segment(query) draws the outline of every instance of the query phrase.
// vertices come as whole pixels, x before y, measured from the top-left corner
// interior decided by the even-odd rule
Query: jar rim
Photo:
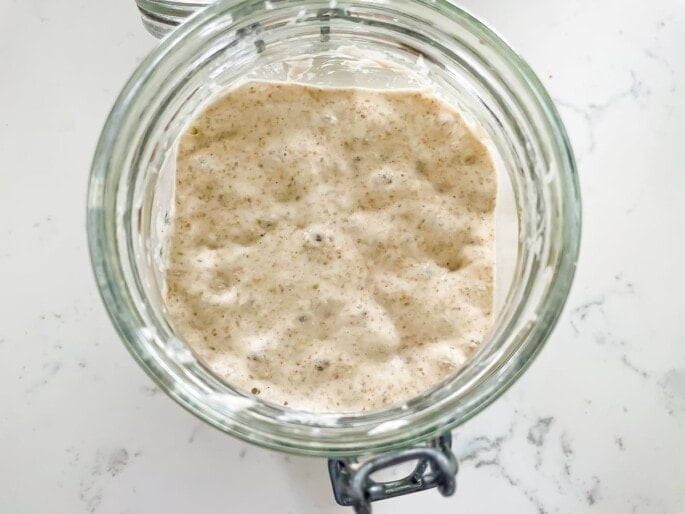
[[[434,405],[426,407],[407,424],[398,423],[397,406],[367,414],[341,416],[367,421],[366,425],[330,431],[328,427],[338,421],[339,415],[308,415],[287,423],[278,418],[278,410],[253,409],[238,405],[241,421],[219,419],[208,406],[206,397],[199,401],[185,386],[172,378],[167,367],[155,358],[151,342],[153,338],[132,314],[139,306],[139,299],[131,295],[118,259],[120,248],[117,239],[118,222],[110,207],[117,203],[113,197],[118,189],[115,150],[121,144],[125,123],[131,116],[133,106],[163,62],[204,30],[215,24],[217,19],[229,17],[233,24],[235,12],[265,9],[262,0],[220,1],[199,13],[168,36],[139,66],[120,94],[105,124],[93,159],[88,196],[88,237],[92,264],[103,301],[120,336],[136,360],[164,391],[196,416],[225,431],[250,442],[275,449],[304,454],[334,456],[393,449],[422,441],[465,421],[479,412],[507,390],[529,365],[545,343],[560,314],[570,289],[579,250],[580,234],[580,196],[573,154],[564,127],[551,99],[529,66],[492,30],[462,9],[445,0],[413,0],[400,2],[403,8],[410,5],[434,14],[485,43],[507,65],[511,80],[515,80],[529,107],[537,113],[543,132],[549,139],[547,149],[557,162],[560,188],[560,245],[551,264],[549,281],[539,302],[538,319],[519,334],[518,344],[498,366],[482,370],[488,378],[472,390],[467,404],[458,398],[443,398]],[[363,4],[391,9],[393,1],[370,0]],[[313,4],[294,0],[275,0],[273,4]],[[355,6],[360,2],[339,0],[336,7]],[[318,427],[313,418],[326,422]],[[379,415],[394,411],[394,417]],[[420,396],[424,399],[433,392]]]

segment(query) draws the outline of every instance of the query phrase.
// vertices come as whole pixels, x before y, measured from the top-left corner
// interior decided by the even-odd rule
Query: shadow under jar
[[[580,200],[572,153],[562,123],[547,93],[528,66],[493,32],[464,11],[445,1],[247,1],[222,1],[205,8],[165,38],[139,66],[117,100],[104,127],[93,162],[88,199],[88,235],[93,266],[102,297],[119,334],[137,361],[164,391],[199,418],[232,435],[258,445],[287,452],[328,457],[336,501],[370,513],[370,501],[436,486],[446,496],[454,491],[457,464],[450,450],[449,430],[469,419],[501,395],[531,363],[550,333],[562,309],[573,278],[580,239]],[[358,414],[320,414],[291,410],[255,398],[218,380],[176,335],[166,319],[164,300],[164,265],[173,215],[175,148],[182,131],[209,99],[249,78],[352,87],[426,89],[458,109],[484,137],[496,164],[500,194],[511,196],[511,266],[502,263],[498,244],[497,300],[492,332],[460,372],[405,404]],[[371,473],[406,460],[416,464],[405,479],[386,483],[372,480]],[[497,240],[504,224],[498,214]],[[187,2],[146,2],[152,4],[187,4]],[[359,461],[361,454],[376,457]]]

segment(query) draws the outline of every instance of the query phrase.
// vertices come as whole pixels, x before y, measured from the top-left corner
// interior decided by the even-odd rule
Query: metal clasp
[[[425,490],[436,487],[443,496],[450,496],[455,492],[458,463],[451,449],[451,434],[447,433],[438,438],[428,441],[425,446],[412,448],[374,457],[360,464],[357,458],[330,459],[328,463],[329,472],[336,501],[339,505],[354,507],[356,514],[371,514],[371,502]],[[401,479],[389,482],[377,482],[370,477],[371,473],[399,464],[415,460],[419,461],[411,474]]]

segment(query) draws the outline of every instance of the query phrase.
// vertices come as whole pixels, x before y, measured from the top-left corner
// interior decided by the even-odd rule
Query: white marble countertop
[[[457,495],[446,500],[434,491],[376,504],[375,513],[444,512],[537,514],[582,512],[680,514],[685,512],[685,196],[685,4],[680,0],[617,2],[524,0],[517,2],[467,0],[465,6],[490,23],[531,63],[559,105],[576,150],[584,202],[584,232],[577,278],[564,315],[542,354],[521,380],[489,409],[455,431],[456,448],[462,462]],[[117,92],[140,59],[157,43],[141,27],[133,0],[46,1],[42,0],[0,0],[0,425],[0,513],[98,514],[261,512],[312,514],[348,512],[333,503],[324,461],[287,456],[246,445],[199,422],[156,389],[118,340],[97,294],[87,252],[85,229],[85,196],[90,161],[98,133]]]

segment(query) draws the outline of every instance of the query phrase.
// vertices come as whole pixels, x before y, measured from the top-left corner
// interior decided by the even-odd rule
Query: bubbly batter
[[[319,412],[352,412],[382,407],[416,396],[458,370],[487,335],[492,323],[496,174],[488,151],[453,108],[422,92],[321,88],[296,84],[249,82],[214,101],[194,120],[179,142],[176,174],[175,215],[166,280],[168,313],[175,331],[218,376],[231,385],[279,405]]]

